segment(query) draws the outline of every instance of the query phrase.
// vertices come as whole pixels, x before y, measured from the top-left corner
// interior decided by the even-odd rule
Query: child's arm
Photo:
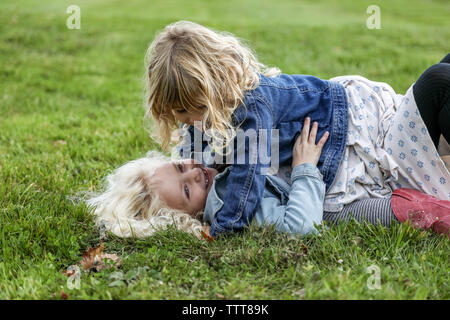
[[[320,156],[323,147],[329,135],[327,131],[316,144],[316,137],[318,128],[318,124],[314,123],[310,133],[310,119],[306,118],[301,134],[297,139],[294,145],[293,152],[293,158],[291,178],[292,184],[287,205],[280,205],[280,200],[276,198],[265,198],[260,210],[261,214],[256,215],[256,220],[261,224],[274,224],[277,230],[286,232],[306,234],[317,231],[313,224],[318,224],[322,221],[323,205],[325,194],[325,185],[323,181],[322,176],[316,166]]]
[[[280,201],[275,198],[265,198],[261,210],[262,214],[257,216],[256,219],[260,224],[274,224],[277,230],[285,232],[306,234],[317,231],[313,225],[321,223],[323,212],[323,205],[325,194],[325,185],[323,181],[322,176],[316,166],[320,156],[323,147],[329,135],[327,131],[316,145],[316,137],[318,128],[318,124],[314,123],[310,133],[310,120],[308,116],[305,120],[301,134],[297,139],[294,145],[293,152],[293,158],[291,179],[292,183],[287,205],[280,205]]]
[[[324,199],[325,195],[325,184],[317,167],[312,163],[303,163],[298,165],[292,170],[291,179],[292,183],[288,201],[286,205],[281,205],[279,199],[275,197],[270,197],[264,198],[261,208],[255,218],[259,225],[274,225],[277,231],[293,233],[298,233],[303,235],[318,232],[313,225],[320,224],[322,220]]]

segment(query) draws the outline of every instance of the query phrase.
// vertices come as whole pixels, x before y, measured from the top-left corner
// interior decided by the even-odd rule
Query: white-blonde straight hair
[[[170,208],[158,197],[157,185],[150,187],[148,183],[156,169],[171,160],[158,152],[152,151],[144,157],[127,163],[117,169],[106,177],[104,192],[92,195],[85,201],[95,216],[96,226],[102,227],[120,237],[130,237],[143,238],[151,236],[155,231],[163,229],[170,225],[174,225],[178,229],[193,234],[197,237],[201,237],[202,224],[199,220],[184,212]]]
[[[211,148],[220,153],[231,141],[236,136],[236,131],[232,121],[232,114],[236,108],[243,104],[245,91],[254,89],[259,86],[261,73],[267,76],[277,76],[281,71],[277,68],[270,68],[259,62],[252,50],[234,35],[226,32],[216,31],[201,25],[187,21],[179,21],[165,27],[163,31],[158,34],[148,48],[145,60],[145,102],[147,115],[155,118],[159,135],[157,139],[166,150],[169,145],[172,131],[179,126],[174,115],[175,110],[184,110],[188,112],[203,112],[203,131],[212,138],[210,142]]]

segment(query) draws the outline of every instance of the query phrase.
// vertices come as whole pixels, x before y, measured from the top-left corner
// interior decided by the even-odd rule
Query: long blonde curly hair
[[[187,213],[168,207],[158,196],[156,185],[148,183],[156,169],[170,160],[159,152],[151,151],[144,157],[124,164],[106,177],[104,192],[92,195],[85,201],[95,216],[96,225],[105,229],[120,237],[126,238],[130,237],[143,238],[153,235],[155,231],[166,228],[170,225],[174,225],[178,229],[192,234],[201,239],[202,222]]]
[[[202,126],[205,133],[210,137],[210,146],[219,153],[229,144],[236,135],[236,131],[232,124],[232,114],[236,108],[243,104],[244,92],[258,87],[261,73],[267,76],[275,76],[280,74],[280,70],[276,68],[269,68],[259,62],[253,52],[236,37],[230,33],[215,31],[201,25],[187,21],[180,21],[167,26],[155,38],[147,50],[145,61],[145,100],[147,117],[152,116],[156,120],[158,139],[164,150],[168,148],[172,131],[178,127],[174,114],[174,110],[181,109],[191,112],[203,112]]]

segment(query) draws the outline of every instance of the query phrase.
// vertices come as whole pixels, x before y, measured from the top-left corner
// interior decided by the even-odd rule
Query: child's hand
[[[310,133],[310,118],[306,117],[304,124],[301,134],[297,139],[294,145],[293,152],[293,157],[292,168],[293,168],[300,164],[305,163],[311,163],[317,165],[319,159],[321,154],[322,149],[327,140],[329,136],[328,130],[322,137],[316,146],[315,142],[318,128],[318,123],[314,122]]]

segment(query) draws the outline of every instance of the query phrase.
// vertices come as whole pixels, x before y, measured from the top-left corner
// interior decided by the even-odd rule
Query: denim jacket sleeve
[[[245,105],[237,109],[235,120],[241,121],[237,134],[244,134],[253,133],[256,138],[253,142],[249,139],[243,144],[239,144],[239,135],[234,140],[234,160],[231,171],[227,178],[227,189],[223,201],[225,205],[216,214],[210,228],[210,233],[213,237],[221,233],[241,230],[250,223],[263,195],[266,178],[265,174],[270,165],[267,161],[261,161],[261,152],[267,153],[263,156],[270,158],[271,132],[273,121],[273,113],[270,108],[265,102],[250,95],[246,101]],[[245,157],[245,163],[241,164],[242,160],[239,160],[240,155]],[[258,133],[265,131],[264,138]],[[263,145],[265,150],[261,148]]]
[[[306,163],[296,166],[293,170],[291,176],[292,183],[288,201],[286,205],[282,205],[277,197],[265,197],[260,209],[254,219],[261,225],[274,225],[277,231],[304,235],[318,232],[314,225],[321,223],[323,215],[323,206],[325,194],[325,184],[317,167],[310,163]]]

